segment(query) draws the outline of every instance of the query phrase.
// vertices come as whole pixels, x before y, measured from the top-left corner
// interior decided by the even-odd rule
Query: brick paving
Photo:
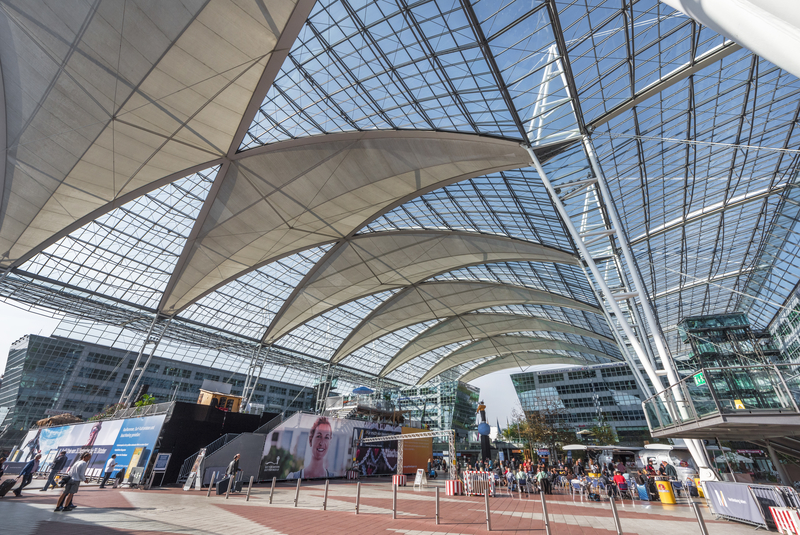
[[[451,497],[445,495],[442,481],[432,483],[442,487],[440,493],[441,524],[435,525],[433,488],[418,490],[408,487],[398,489],[398,519],[391,518],[392,492],[389,480],[368,480],[362,483],[359,516],[354,515],[356,488],[355,482],[331,481],[327,511],[322,511],[323,485],[317,482],[303,483],[297,508],[294,507],[295,485],[281,484],[276,488],[273,504],[269,505],[269,487],[255,486],[249,502],[240,494],[206,497],[206,491],[184,491],[178,487],[148,490],[100,489],[93,485],[82,486],[75,500],[80,508],[68,513],[52,512],[60,491],[41,492],[29,487],[22,498],[7,497],[0,499],[0,517],[4,532],[20,535],[42,535],[54,533],[61,535],[159,535],[163,534],[236,535],[346,534],[427,535],[461,534],[472,535],[487,533],[483,497]],[[618,509],[623,532],[627,534],[656,535],[680,535],[699,534],[699,527],[688,504],[668,506],[626,500]],[[569,495],[548,495],[548,510],[552,535],[617,534],[608,502],[574,502]],[[502,497],[490,498],[492,531],[508,534],[545,534],[540,497]],[[705,519],[711,535],[737,535],[752,532],[752,527],[714,519],[703,506]]]

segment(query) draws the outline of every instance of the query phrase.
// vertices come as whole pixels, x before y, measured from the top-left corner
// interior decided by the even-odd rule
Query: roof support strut
[[[658,374],[622,311],[613,292],[609,287],[589,252],[584,236],[578,231],[571,220],[567,211],[535,154],[529,147],[524,147],[529,151],[532,161],[569,233],[576,245],[582,258],[592,275],[589,283],[596,284],[605,304],[616,317],[617,321],[609,326],[614,329],[619,325],[655,388],[661,384]],[[624,229],[621,225],[609,193],[606,182],[595,156],[594,150],[589,139],[584,137],[584,147],[597,180],[594,186],[608,208],[611,225],[620,244],[642,307],[664,367],[665,367],[671,384],[677,383],[677,375],[673,369],[663,341],[660,328],[655,319],[642,281],[635,267],[634,259],[627,242]],[[707,459],[698,451],[696,444],[690,444],[689,448],[701,468],[708,468]]]

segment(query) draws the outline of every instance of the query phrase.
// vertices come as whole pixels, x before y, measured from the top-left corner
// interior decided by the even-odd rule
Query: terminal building
[[[0,428],[0,451],[10,449],[39,419],[68,412],[86,420],[118,402],[137,358],[137,353],[60,338],[28,335],[13,343],[9,355],[4,383],[0,389],[0,407],[7,407],[8,411]],[[155,402],[180,401],[197,402],[203,380],[231,384],[231,394],[241,396],[245,378],[242,374],[226,372],[208,367],[154,356],[141,378],[142,391],[155,397]],[[316,394],[312,387],[287,384],[271,380],[260,380],[251,399],[260,411],[292,413],[313,410]],[[148,358],[145,354],[140,365]]]
[[[511,379],[524,412],[542,411],[551,415],[559,426],[579,432],[603,423],[610,425],[616,433],[621,444],[636,446],[649,438],[647,423],[642,407],[643,396],[629,367],[624,364],[606,364],[586,367],[579,367],[512,374]]]
[[[192,399],[204,379],[227,381],[251,407],[315,411],[292,418],[317,422],[331,392],[397,392],[396,409],[433,427],[467,428],[476,379],[521,372],[514,386],[531,407],[554,392],[576,429],[599,413],[629,438],[646,426],[654,439],[682,438],[705,478],[715,478],[703,439],[751,440],[777,460],[778,452],[800,459],[800,381],[797,377],[800,226],[800,58],[797,2],[688,0],[490,2],[486,1],[214,0],[191,2],[63,2],[2,2],[0,49],[0,302],[61,319],[51,338],[30,336],[14,346],[0,394],[0,411],[9,430],[23,429],[47,411],[73,411],[89,417],[108,402],[136,403],[142,383],[158,400]],[[283,430],[272,433],[277,448],[305,452],[305,442]],[[145,370],[130,363],[136,355],[154,356]],[[492,387],[511,391],[506,377]]]

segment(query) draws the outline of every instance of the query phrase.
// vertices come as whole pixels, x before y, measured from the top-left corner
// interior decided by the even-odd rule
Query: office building
[[[627,364],[606,364],[600,365],[511,374],[511,379],[524,412],[543,410],[554,417],[559,425],[577,431],[588,430],[603,420],[615,430],[621,443],[633,445],[647,438],[647,423],[641,404],[644,398]]]
[[[118,402],[136,360],[138,353],[72,341],[63,338],[28,335],[14,342],[9,353],[4,382],[0,391],[0,406],[9,409],[0,428],[4,429],[4,435],[0,437],[0,449],[39,420],[48,416],[68,412],[87,419],[109,406]],[[245,378],[241,373],[233,373],[195,364],[166,359],[154,356],[142,376],[141,383],[149,394],[158,402],[174,400],[196,402],[203,381],[208,380],[230,384],[232,394],[241,396]],[[265,411],[292,413],[301,410],[314,410],[315,389],[262,379],[255,387],[252,403],[263,406]]]

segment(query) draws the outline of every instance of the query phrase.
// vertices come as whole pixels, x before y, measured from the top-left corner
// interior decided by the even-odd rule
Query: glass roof
[[[217,154],[209,149],[207,163],[152,179],[152,184],[100,209],[80,225],[48,228],[53,237],[0,275],[0,298],[66,315],[57,334],[134,350],[155,317],[166,319],[159,303],[190,255],[216,254],[216,250],[189,250],[210,221],[224,220],[227,207],[217,177],[274,147],[301,146],[308,137],[384,130],[431,131],[493,137],[516,148],[522,142],[535,148],[574,225],[584,232],[601,232],[589,249],[607,283],[614,291],[630,291],[632,270],[639,271],[672,355],[686,351],[674,327],[683,316],[745,311],[756,328],[767,328],[795,290],[800,277],[797,178],[800,155],[800,80],[658,0],[619,2],[615,0],[320,0],[294,25],[289,14],[282,39],[292,43],[280,65],[264,64],[268,76],[252,92],[253,101],[230,147]],[[336,236],[329,243],[290,253],[267,264],[242,265],[237,278],[205,292],[171,317],[158,352],[166,356],[244,373],[285,302],[336,247]],[[498,162],[488,174],[395,195],[402,200],[358,224],[350,235],[405,230],[470,232],[528,241],[576,254],[576,248],[534,168],[507,169]],[[471,342],[465,340],[418,355],[379,380],[381,369],[413,338],[452,314],[389,331],[332,365],[330,361],[358,326],[401,288],[340,303],[280,337],[266,354],[263,376],[311,385],[330,372],[347,384],[415,384],[445,356]],[[538,262],[496,262],[458,267],[426,281],[487,281],[542,290],[596,307],[601,306],[581,265]],[[613,329],[602,312],[518,302],[474,311],[530,315],[574,325],[610,338]],[[593,146],[636,259],[631,266],[620,256],[618,239],[601,233],[609,227],[609,209],[591,188],[573,184],[594,176],[581,137]],[[513,334],[564,341],[621,359],[619,348],[590,337],[544,331]],[[627,300],[618,303],[650,353],[653,333],[641,324],[641,303]],[[481,358],[446,370],[444,377],[457,378],[489,359]],[[254,229],[238,220],[231,230],[245,236]],[[282,168],[274,172],[292,176],[294,169]],[[58,134],[43,139],[58,145]],[[10,139],[6,154],[18,150]]]

